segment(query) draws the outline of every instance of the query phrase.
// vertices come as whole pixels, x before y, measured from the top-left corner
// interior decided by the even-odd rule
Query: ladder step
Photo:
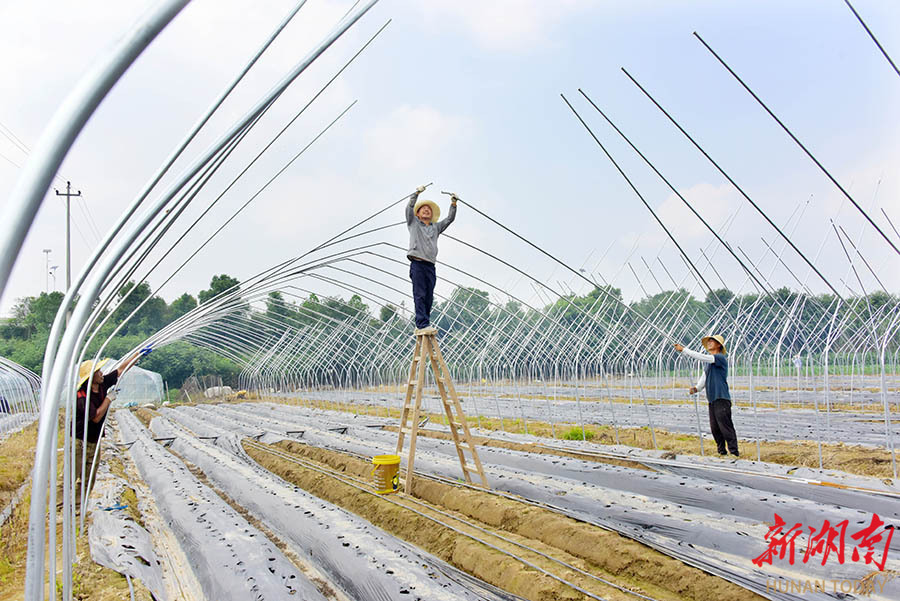
[[[477,450],[468,429],[468,422],[461,401],[457,395],[451,374],[440,351],[435,328],[426,330],[416,330],[417,339],[413,355],[407,387],[406,399],[404,403],[398,435],[398,444],[402,446],[406,434],[411,436],[415,428],[417,433],[429,421],[427,417],[418,424],[405,425],[411,416],[409,410],[415,406],[415,412],[419,411],[419,403],[423,401],[423,390],[429,383],[430,377],[423,378],[426,363],[430,360],[434,377],[432,382],[438,389],[440,398],[445,410],[446,419],[452,434],[451,438],[456,447],[463,475],[468,483],[476,484],[476,478],[480,478],[483,485],[487,487],[487,481],[481,465]],[[407,460],[412,464],[415,440],[410,438],[410,455]],[[410,480],[407,480],[407,491],[410,491]],[[469,452],[469,457],[465,457],[465,452]],[[423,340],[426,335],[430,340]]]

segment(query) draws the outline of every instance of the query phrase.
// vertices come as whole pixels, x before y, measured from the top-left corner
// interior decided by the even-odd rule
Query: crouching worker
[[[421,185],[411,196],[406,209],[406,219],[410,237],[407,256],[410,261],[410,278],[412,282],[415,313],[416,334],[430,327],[430,315],[433,303],[433,294],[436,281],[435,264],[438,252],[437,245],[438,236],[455,220],[458,198],[455,194],[451,195],[451,208],[446,219],[439,221],[440,209],[437,204],[429,200],[418,200],[419,195],[426,189]],[[432,327],[430,333],[437,332]]]
[[[89,474],[85,483],[85,499],[90,496],[100,458],[99,445],[105,419],[111,404],[116,398],[115,386],[121,376],[142,357],[150,353],[152,348],[148,346],[121,363],[118,368],[105,375],[101,369],[112,360],[104,359],[95,362],[91,360],[82,362],[79,368],[74,431],[75,443],[75,482],[82,480],[83,460],[89,468]],[[76,507],[80,502],[80,488],[76,488]],[[93,365],[94,371],[90,373]]]
[[[710,427],[720,455],[727,455],[726,450],[735,456],[739,456],[738,443],[735,429],[733,425],[730,394],[727,381],[728,365],[724,338],[719,334],[702,338],[702,343],[709,354],[692,351],[679,344],[674,345],[675,350],[704,363],[704,371],[694,387],[690,387],[690,394],[695,394],[705,388],[708,401]]]

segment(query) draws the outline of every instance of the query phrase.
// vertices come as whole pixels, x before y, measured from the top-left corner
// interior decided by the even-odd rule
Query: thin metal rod
[[[622,71],[641,91],[703,155],[735,188],[751,205],[809,266],[839,299],[844,300],[838,291],[830,282],[781,229],[737,183],[694,139],[654,98],[623,66]]]
[[[0,296],[4,290],[15,261],[48,189],[62,162],[81,130],[109,91],[141,53],[186,5],[189,0],[160,0],[109,52],[103,53],[102,57],[80,81],[55,112],[28,159],[0,217]],[[26,596],[41,594],[33,578],[26,586]]]
[[[604,153],[616,169],[625,180],[657,222],[685,259],[703,283],[707,290],[711,292],[712,288],[699,272],[684,250],[669,230],[623,170],[600,141],[581,116],[574,108],[564,95],[560,94],[563,100]]]
[[[768,295],[762,283],[757,279],[740,258],[717,232],[684,197],[677,189],[655,166],[580,87],[578,90],[619,135],[622,137],[641,158],[688,208],[726,249],[763,292]]]
[[[47,387],[43,392],[42,405],[34,467],[35,476],[31,501],[29,531],[29,548],[26,579],[26,598],[30,601],[40,599],[43,593],[42,575],[44,562],[44,518],[46,511],[46,476],[49,469],[49,455],[56,447],[51,437],[57,409],[61,400],[72,395],[64,392],[71,385],[76,349],[80,340],[79,333],[90,317],[93,302],[98,296],[115,264],[133,242],[155,213],[190,179],[197,173],[205,162],[222,148],[271,102],[276,98],[314,61],[375,4],[378,0],[369,0],[363,8],[350,19],[342,22],[331,32],[271,90],[224,135],[211,146],[162,197],[149,212],[124,235],[117,239],[109,257],[104,259],[89,277],[72,317],[72,327],[64,333]]]
[[[848,192],[831,174],[807,148],[792,132],[730,67],[702,38],[698,33],[692,33],[757,102],[778,124],[820,169],[876,230],[899,256],[900,250]]]
[[[855,9],[850,3],[849,0],[844,0],[847,5],[881,52],[897,75],[900,76],[900,71],[889,55]]]

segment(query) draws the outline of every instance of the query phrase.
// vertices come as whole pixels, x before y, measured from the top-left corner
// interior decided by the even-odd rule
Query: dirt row
[[[510,556],[470,538],[467,534],[476,536],[609,601],[634,600],[635,596],[563,567],[539,555],[481,532],[477,529],[437,513],[433,509],[461,517],[478,526],[628,589],[661,600],[714,600],[726,593],[729,599],[759,599],[755,594],[614,533],[529,505],[483,492],[422,480],[416,482],[412,495],[432,507],[422,507],[400,493],[387,499],[360,490],[341,481],[267,452],[271,449],[365,483],[364,488],[370,490],[371,464],[348,455],[287,441],[271,446],[245,440],[245,450],[264,468],[320,498],[340,506],[398,537],[489,583],[527,599],[538,601],[588,599],[585,595]],[[155,412],[143,408],[134,410],[141,422],[148,426]],[[508,444],[520,450],[554,453],[536,446]],[[267,532],[270,538],[281,547],[276,537]],[[446,522],[452,529],[433,521]]]
[[[30,501],[30,485],[21,500],[7,521],[0,526],[0,601],[21,601],[24,597],[25,569]],[[79,601],[128,601],[132,598],[125,576],[92,562],[86,534],[80,533],[77,543],[77,561],[73,576],[73,598]],[[0,442],[0,508],[5,507],[12,495],[27,478],[32,466],[37,437],[36,423]],[[128,512],[139,517],[133,490],[127,488],[120,501],[129,506]],[[151,601],[152,595],[137,581],[133,581],[136,601]],[[107,462],[113,472],[124,476],[124,471],[118,459],[106,458]],[[57,550],[57,571],[61,574],[62,564],[61,545]],[[62,524],[60,518],[56,525],[58,545],[62,540]],[[58,585],[56,595],[45,594],[47,598],[61,599],[61,589]],[[57,485],[62,483],[61,469]],[[62,432],[58,443],[62,446]],[[61,454],[57,464],[62,465]]]
[[[287,441],[270,446],[245,440],[244,448],[260,465],[301,488],[359,515],[379,527],[498,587],[533,601],[588,599],[585,595],[499,551],[471,539],[466,534],[472,534],[497,547],[503,548],[584,589],[610,600],[635,600],[634,596],[561,566],[536,554],[500,540],[414,503],[401,493],[384,498],[357,489],[336,479],[272,454],[269,449],[311,462],[343,475],[363,480],[370,478],[372,468],[369,463],[344,454]],[[711,601],[725,598],[736,600],[761,599],[757,595],[617,534],[534,506],[480,491],[420,479],[415,482],[413,496],[436,509],[458,517],[633,591],[661,600]],[[431,516],[464,533],[460,534],[414,512]]]
[[[882,477],[890,485],[893,474],[890,451],[883,449],[867,448],[841,443],[822,443],[823,463],[830,469],[866,476]],[[656,428],[655,433],[656,447],[649,427],[631,428],[619,427],[618,432],[618,444],[645,449],[656,449],[669,452],[670,459],[677,455],[701,455],[700,442],[696,435],[671,432]],[[782,441],[760,441],[760,461],[796,467],[819,468],[818,446],[815,441],[786,440]],[[359,414],[400,419],[401,409],[377,407],[367,405],[317,401],[301,401],[288,404]],[[574,423],[551,423],[528,420],[527,434],[549,439],[582,439],[581,426]],[[511,433],[526,434],[526,429],[520,419],[497,419],[467,416],[470,428]],[[615,429],[611,426],[590,425],[586,427],[587,440],[598,445],[617,445]],[[519,443],[510,443],[477,436],[477,444],[488,446],[505,446],[542,453],[556,453],[533,445],[531,449],[519,447]],[[740,438],[741,459],[757,460],[756,441]],[[447,418],[443,414],[422,412],[434,423],[443,424]],[[708,455],[714,445],[708,437],[705,446]],[[630,467],[638,467],[633,461],[620,464]],[[603,459],[604,462],[614,463],[614,460]]]

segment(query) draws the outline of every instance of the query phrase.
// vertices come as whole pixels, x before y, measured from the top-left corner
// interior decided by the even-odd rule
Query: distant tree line
[[[198,306],[198,299],[187,292],[169,303],[160,297],[153,296],[149,284],[128,282],[117,294],[123,300],[99,331],[87,349],[91,357],[121,322],[143,302],[148,301],[107,345],[102,355],[120,358],[155,332]],[[64,297],[60,291],[19,299],[14,305],[11,317],[0,322],[0,355],[41,374],[43,358],[53,320]],[[209,350],[179,341],[159,349],[141,361],[140,367],[161,373],[171,388],[180,388],[185,379],[193,375],[218,374],[228,383],[235,382],[240,369],[234,362]],[[238,284],[237,280],[227,275],[218,275],[213,278],[209,289],[201,290],[198,295],[201,303]]]
[[[642,321],[636,313],[683,337],[685,344],[696,346],[708,320],[723,317],[727,328],[742,322],[745,345],[781,339],[782,352],[789,357],[796,352],[817,352],[824,344],[835,309],[841,333],[835,343],[869,327],[869,316],[890,314],[898,309],[898,297],[880,292],[851,299],[840,305],[832,295],[812,296],[782,288],[762,297],[754,294],[737,295],[726,289],[716,290],[697,300],[686,290],[664,291],[627,304],[634,312],[627,310],[620,289],[605,285],[582,295],[570,294],[542,307],[527,307],[516,301],[498,305],[491,302],[488,292],[472,287],[457,287],[445,301],[434,304],[433,321],[444,333],[467,332],[475,341],[490,336],[521,337],[520,347],[541,344],[541,335],[529,336],[532,331],[561,332],[563,327],[579,332],[581,343],[595,348],[605,344],[611,354],[630,342],[609,337],[610,331],[636,332]],[[346,299],[299,292],[296,296],[272,291],[265,300],[265,310],[247,309],[243,314],[258,335],[275,341],[288,330],[310,326],[318,330],[345,329],[339,347],[332,356],[337,366],[357,359],[376,334],[391,339],[408,335],[410,327],[398,307],[386,303],[374,313],[358,294]],[[146,299],[146,303],[107,345],[104,356],[120,357],[167,324],[240,282],[225,273],[212,278],[209,289],[201,290],[196,298],[186,292],[170,303],[153,294],[148,284],[126,284],[118,294],[123,300],[94,338],[88,350],[93,354],[114,329]],[[0,354],[40,374],[50,326],[64,295],[56,292],[18,300],[10,318],[0,323]],[[144,368],[161,373],[171,387],[179,387],[192,375],[219,374],[227,384],[235,384],[241,368],[232,360],[185,342],[175,342],[154,352],[140,363]]]

